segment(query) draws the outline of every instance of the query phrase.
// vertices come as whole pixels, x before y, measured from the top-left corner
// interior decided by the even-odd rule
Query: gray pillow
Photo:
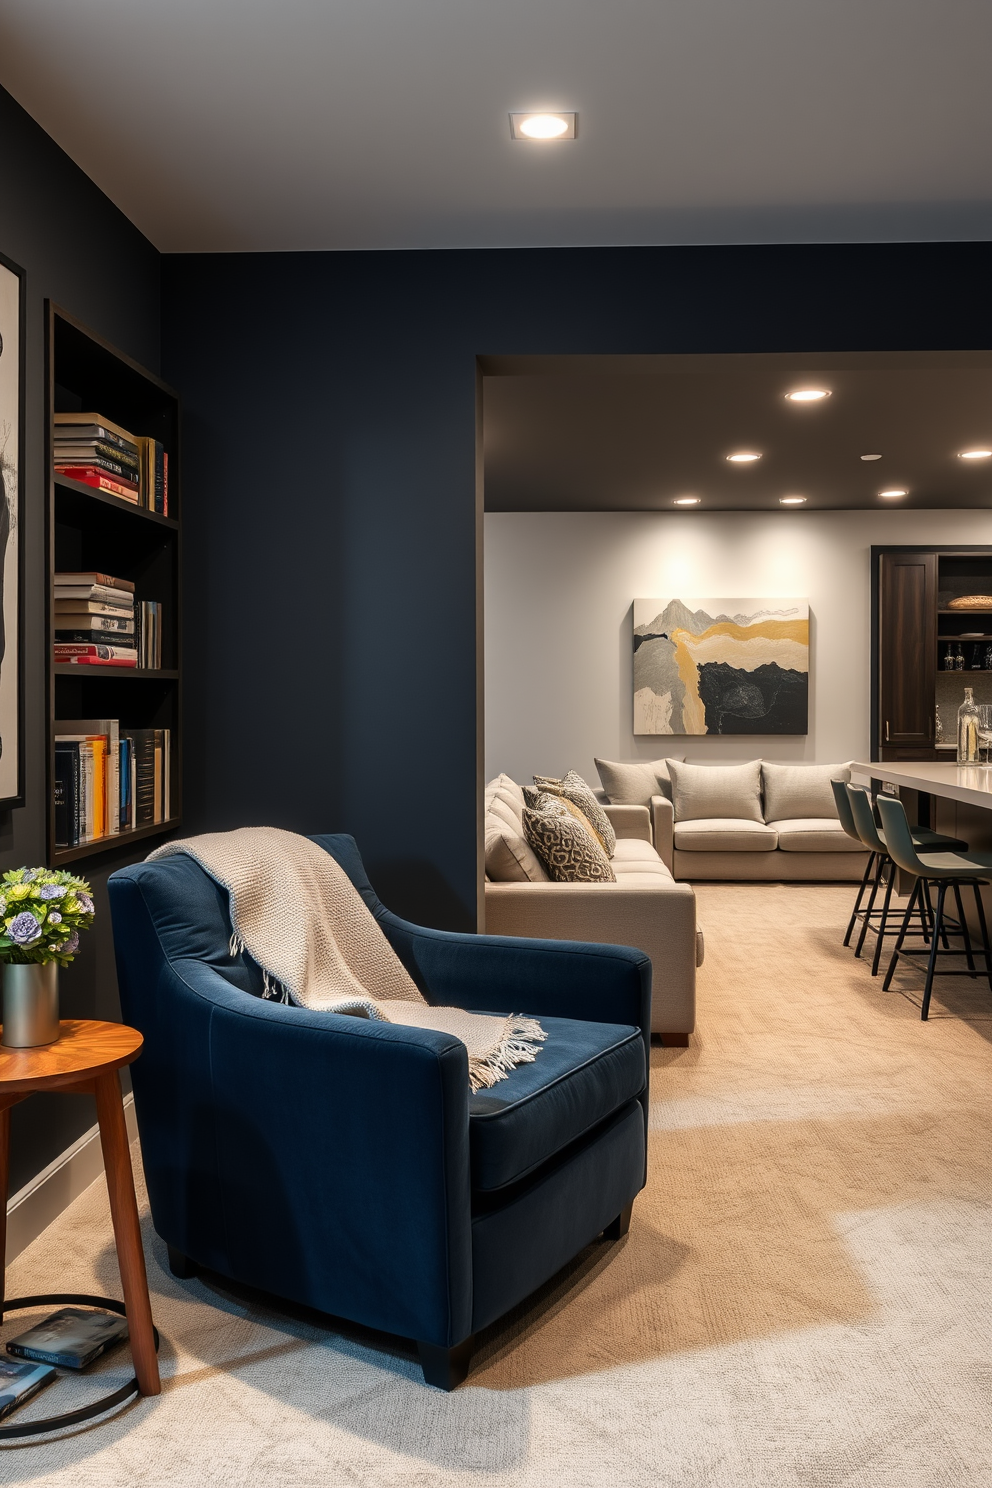
[[[698,765],[669,761],[673,790],[675,822],[719,818],[763,822],[761,803],[761,760],[738,765]]]
[[[593,835],[590,827],[581,823],[570,803],[559,797],[541,793],[537,808],[526,807],[523,813],[523,823],[527,840],[552,880],[558,882],[615,882],[616,878],[608,857]]]
[[[548,876],[540,861],[521,832],[517,832],[487,816],[485,832],[485,871],[488,879],[495,882],[548,882]]]
[[[552,777],[534,776],[534,784],[538,789],[560,797],[580,810],[589,823],[594,834],[608,856],[612,858],[616,847],[615,831],[608,817],[585,780],[571,769],[561,780]]]
[[[667,758],[648,762],[613,762],[597,758],[595,762],[603,788],[611,804],[649,806],[652,795],[662,795],[671,800],[672,790]],[[678,761],[685,757],[674,757]]]
[[[764,818],[767,822],[805,818],[836,819],[838,814],[830,782],[834,780],[849,781],[851,768],[845,763],[829,765],[799,764],[778,764],[765,761],[761,763],[764,798]]]

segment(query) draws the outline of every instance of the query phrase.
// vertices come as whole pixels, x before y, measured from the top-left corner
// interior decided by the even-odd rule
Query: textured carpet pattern
[[[992,994],[961,978],[939,987],[929,1025],[919,1022],[919,978],[908,972],[888,995],[840,945],[852,887],[744,885],[699,888],[708,952],[700,983],[699,1031],[688,1050],[654,1051],[650,1182],[623,1243],[593,1246],[531,1306],[484,1334],[470,1382],[450,1397],[426,1388],[402,1342],[277,1311],[202,1279],[179,1283],[167,1273],[164,1248],[146,1221],[145,1236],[165,1387],[160,1399],[137,1402],[112,1421],[34,1446],[0,1445],[0,1481],[78,1488],[223,1484],[227,1488],[449,1488],[453,1485],[584,1488],[987,1488],[992,1478],[989,1108],[992,1101]],[[8,1295],[58,1287],[119,1293],[105,1193],[99,1182],[9,1268]],[[106,1365],[107,1379],[122,1376],[119,1358]]]

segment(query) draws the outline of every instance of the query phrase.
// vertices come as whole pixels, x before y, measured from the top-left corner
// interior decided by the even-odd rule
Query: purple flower
[[[48,924],[56,924],[62,922],[62,917],[60,913],[54,910],[48,914]]]
[[[27,910],[15,916],[9,927],[10,938],[20,945],[29,945],[39,938],[41,934],[41,926],[35,916]]]
[[[42,886],[39,892],[39,897],[43,900],[52,900],[64,897],[66,891],[64,886],[55,884],[47,884]]]
[[[92,899],[85,893],[77,890],[75,896],[78,902],[86,913],[90,914],[94,913],[94,905]]]
[[[61,952],[67,954],[74,954],[79,949],[79,932],[74,930],[69,939],[60,948]]]

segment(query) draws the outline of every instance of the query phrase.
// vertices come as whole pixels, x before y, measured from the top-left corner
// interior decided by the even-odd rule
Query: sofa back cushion
[[[815,818],[837,820],[838,813],[831,785],[832,780],[848,781],[851,777],[849,764],[816,765],[812,764],[779,764],[763,761],[762,776],[765,821],[777,821]]]
[[[485,872],[488,879],[499,882],[548,882],[548,874],[525,838],[522,817],[524,798],[522,788],[505,775],[501,775],[486,785],[484,801]]]
[[[668,765],[668,758],[647,762],[614,762],[597,758],[595,762],[603,788],[611,805],[639,805],[650,807],[651,796],[662,795],[672,800],[672,785]],[[675,760],[681,761],[682,757],[676,755]]]
[[[527,841],[537,855],[553,882],[616,882],[615,875],[609,859],[593,833],[592,828],[577,807],[560,797],[539,792],[533,805],[524,808],[523,819]]]
[[[719,818],[764,822],[761,804],[761,760],[738,765],[695,765],[670,760],[675,822]]]

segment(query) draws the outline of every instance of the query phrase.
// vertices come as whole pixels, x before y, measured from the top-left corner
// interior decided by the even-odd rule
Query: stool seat
[[[921,852],[918,856],[928,878],[975,878],[985,881],[992,881],[992,854],[965,851],[961,852],[948,851],[935,853],[931,852]]]
[[[913,825],[910,829],[911,836],[914,846],[928,852],[957,851],[968,851],[969,844],[965,841],[943,834],[924,827]],[[884,833],[880,831],[879,836],[884,842]]]

